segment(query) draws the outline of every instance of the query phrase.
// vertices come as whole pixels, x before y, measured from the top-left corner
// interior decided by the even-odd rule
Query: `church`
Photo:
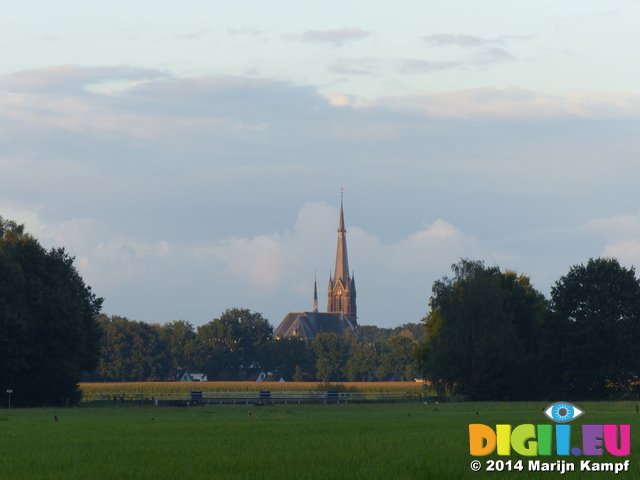
[[[349,269],[342,196],[341,198],[335,270],[329,277],[327,312],[318,312],[317,284],[314,279],[314,294],[312,312],[289,312],[282,321],[274,333],[274,337],[281,338],[297,336],[309,342],[321,333],[335,333],[343,337],[350,331],[356,338],[360,338],[357,327],[356,291],[354,275],[349,273]]]

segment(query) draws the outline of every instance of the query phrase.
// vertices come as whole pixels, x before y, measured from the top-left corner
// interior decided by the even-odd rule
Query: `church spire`
[[[357,319],[355,285],[355,281],[350,277],[347,252],[346,237],[346,231],[344,219],[343,204],[343,195],[341,190],[340,215],[338,229],[338,237],[335,268],[332,277],[330,274],[328,293],[328,304],[327,311],[334,313],[341,313],[349,317],[355,325]]]
[[[340,216],[338,230],[338,238],[335,269],[334,272],[334,285],[339,280],[341,280],[344,287],[348,289],[349,281],[349,270],[346,240],[346,232],[343,209],[343,193],[341,189]]]
[[[313,312],[318,312],[318,306],[317,287],[317,283],[315,273],[314,276],[314,295],[312,309]]]

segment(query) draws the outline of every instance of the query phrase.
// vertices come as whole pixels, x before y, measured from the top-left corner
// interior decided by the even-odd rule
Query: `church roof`
[[[343,286],[348,287],[349,285],[349,269],[346,240],[346,231],[343,210],[343,202],[341,197],[340,213],[340,217],[338,229],[338,239],[334,274],[333,283],[336,284],[338,280],[342,280]]]
[[[355,327],[346,315],[339,313],[315,312],[289,312],[274,333],[274,337],[281,338],[296,336],[311,342],[319,333],[335,333],[344,337],[346,330],[351,330],[355,337],[360,338]]]

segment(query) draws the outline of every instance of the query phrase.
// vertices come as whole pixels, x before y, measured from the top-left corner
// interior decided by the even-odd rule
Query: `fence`
[[[99,393],[83,396],[83,402],[89,402],[138,403],[195,405],[236,404],[291,404],[314,403],[349,403],[417,401],[424,400],[424,396],[413,392],[397,392],[389,393],[379,392],[361,393],[341,392],[333,390],[327,391],[258,391],[236,392],[209,392],[195,391],[188,393],[115,393],[103,394]]]

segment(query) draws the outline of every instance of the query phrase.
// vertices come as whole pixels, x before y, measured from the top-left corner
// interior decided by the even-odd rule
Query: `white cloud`
[[[312,269],[319,266],[322,273],[326,269],[333,268],[333,259],[335,240],[337,210],[324,204],[307,203],[299,212],[297,224],[293,230],[271,235],[259,235],[252,238],[232,238],[224,241],[209,250],[227,265],[229,273],[243,279],[254,287],[261,288],[274,292],[288,284],[306,286],[298,293],[305,294],[308,287],[305,283]],[[442,272],[461,257],[476,257],[488,254],[477,239],[465,234],[446,221],[440,219],[395,244],[386,244],[374,235],[356,227],[348,227],[348,241],[352,266],[358,265],[357,270],[371,274],[374,270],[380,278],[402,280],[417,272]]]
[[[397,70],[399,73],[408,74],[421,74],[434,72],[454,68],[460,66],[460,62],[442,61],[434,61],[415,59],[407,59],[399,63]]]
[[[640,96],[630,94],[608,95],[571,94],[564,96],[554,96],[515,87],[505,89],[483,88],[432,94],[420,94],[389,99],[388,104],[400,109],[418,111],[430,116],[462,118],[469,117],[518,117],[524,120],[532,120],[541,118],[564,117],[587,118],[614,118],[637,117],[640,113]]]
[[[621,215],[609,218],[596,219],[589,222],[586,227],[588,231],[600,234],[612,240],[619,240],[632,238],[636,238],[640,239],[640,215]]]
[[[42,92],[68,93],[73,92],[79,93],[87,85],[112,81],[139,81],[143,79],[152,79],[167,78],[167,74],[155,69],[142,69],[126,67],[85,67],[74,65],[62,65],[35,69],[23,70],[12,74],[0,75],[0,91],[13,93]]]
[[[496,47],[488,47],[481,50],[475,60],[476,63],[480,65],[486,65],[500,62],[505,61],[510,61],[515,60],[514,57],[502,48]]]
[[[621,264],[628,266],[635,265],[640,265],[640,215],[620,215],[611,218],[599,219],[593,220],[587,224],[586,229],[588,232],[597,234],[605,238],[607,242],[602,251],[602,256],[617,258]]]
[[[304,42],[319,43],[324,43],[336,46],[340,46],[348,42],[365,38],[371,35],[371,33],[355,27],[344,27],[339,29],[319,30],[308,30],[298,35],[293,36],[291,37]]]
[[[628,240],[624,241],[621,241],[611,244],[606,245],[603,251],[603,257],[612,257],[617,259],[622,265],[631,266],[635,266],[640,265],[640,241],[634,240]]]
[[[354,59],[340,58],[327,65],[329,71],[345,75],[373,75],[378,68],[380,63],[378,59],[374,57],[370,57],[366,58],[358,58]]]
[[[438,46],[447,45],[454,45],[462,47],[475,47],[485,45],[493,42],[473,35],[453,34],[435,34],[433,35],[423,36],[422,40],[429,44]]]
[[[595,213],[609,220],[636,200],[639,96],[578,93],[554,96],[517,87],[463,90],[437,94],[422,91],[368,102],[341,92],[322,95],[313,87],[276,80],[223,76],[181,78],[147,75],[146,71],[65,67],[41,70],[0,77],[5,94],[0,97],[0,215],[27,223],[27,228],[48,246],[65,246],[76,259],[82,274],[106,300],[105,311],[158,322],[187,317],[200,324],[234,305],[263,311],[275,324],[287,309],[309,309],[314,269],[322,289],[334,261],[337,208],[320,202],[344,185],[351,196],[346,209],[350,259],[358,277],[359,306],[367,323],[387,324],[418,319],[426,310],[430,285],[462,257],[501,263],[500,268],[517,268],[545,286],[565,273],[569,265],[601,253],[611,253],[636,261],[639,219],[608,223],[587,235],[555,233],[559,227],[580,230]],[[87,87],[107,84],[117,78],[126,84],[98,92]],[[402,297],[403,313],[394,312],[388,296]]]
[[[463,34],[434,34],[421,37],[424,42],[436,46],[444,46],[453,45],[464,48],[473,48],[499,44],[504,44],[512,40],[528,40],[532,37],[525,35],[507,35],[491,38],[484,38],[473,35]]]
[[[258,36],[263,34],[264,32],[263,31],[256,28],[252,28],[243,27],[239,28],[228,28],[227,30],[227,34],[230,35],[239,35]]]

